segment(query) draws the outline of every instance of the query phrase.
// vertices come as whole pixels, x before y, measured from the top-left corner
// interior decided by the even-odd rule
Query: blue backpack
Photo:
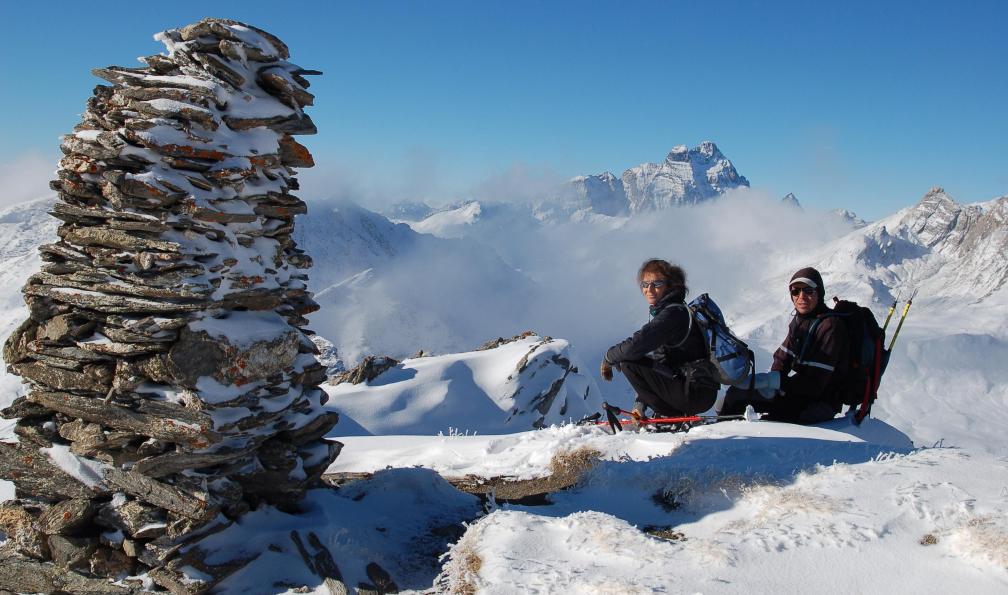
[[[745,342],[735,336],[728,327],[720,309],[710,296],[704,293],[690,302],[688,306],[695,319],[700,326],[707,340],[709,358],[717,370],[719,383],[727,385],[738,385],[747,380],[755,370],[755,362],[754,353]]]

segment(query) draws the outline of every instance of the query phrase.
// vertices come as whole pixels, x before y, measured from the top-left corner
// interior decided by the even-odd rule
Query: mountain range
[[[609,216],[618,216],[639,212],[661,210],[677,206],[692,205],[721,196],[733,189],[750,187],[748,180],[738,172],[733,164],[712,141],[704,141],[692,149],[684,145],[676,145],[659,164],[648,162],[626,169],[619,178],[609,171],[591,175],[576,176],[565,183],[552,197],[528,206],[540,220],[565,220],[575,214],[593,214]],[[445,211],[455,211],[474,201],[468,201],[437,208],[422,202],[400,202],[386,209],[383,214],[394,220],[419,221]]]
[[[372,352],[402,358],[422,349],[435,354],[469,351],[489,338],[530,330],[568,340],[573,355],[588,362],[646,320],[632,285],[633,271],[642,257],[670,255],[686,266],[694,293],[713,292],[737,331],[755,347],[761,367],[767,364],[791,312],[782,288],[795,268],[811,264],[823,271],[829,293],[871,305],[881,321],[891,301],[919,292],[883,385],[894,393],[879,401],[879,409],[897,418],[910,410],[948,407],[950,416],[1008,400],[1008,373],[993,363],[1008,357],[1008,258],[1008,197],[963,206],[939,188],[932,189],[915,205],[863,227],[823,227],[818,216],[776,201],[738,195],[683,211],[659,211],[620,216],[598,215],[546,222],[513,205],[471,202],[406,225],[351,203],[315,203],[296,225],[296,240],[314,258],[310,286],[322,309],[311,316],[311,328],[335,345],[331,356],[350,366]],[[40,267],[35,247],[55,237],[56,220],[46,214],[53,199],[45,199],[0,210],[0,329],[6,335],[25,314],[19,289],[27,275]],[[1008,424],[1008,407],[998,405],[991,414]],[[17,378],[3,374],[0,385],[17,391]],[[613,401],[628,390],[627,386],[606,386]],[[947,424],[935,422],[925,435],[939,434]],[[912,423],[924,428],[931,418],[924,415]],[[946,399],[950,393],[960,393],[954,403]]]

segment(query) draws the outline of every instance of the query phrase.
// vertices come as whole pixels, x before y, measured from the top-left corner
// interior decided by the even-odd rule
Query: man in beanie
[[[809,267],[798,270],[791,278],[788,289],[794,310],[786,338],[776,351],[770,373],[757,375],[759,388],[754,394],[736,387],[729,389],[721,413],[727,415],[741,414],[748,403],[771,420],[805,424],[817,423],[831,419],[841,411],[843,400],[844,375],[849,363],[849,351],[848,338],[842,323],[836,316],[822,317],[810,335],[814,322],[829,310],[825,302],[826,295],[821,275],[816,269]]]
[[[684,302],[687,290],[685,273],[682,268],[660,259],[651,259],[643,263],[637,274],[637,283],[649,307],[650,321],[628,338],[608,349],[601,364],[600,374],[607,382],[613,379],[613,370],[622,372],[637,394],[633,410],[635,419],[642,417],[647,406],[660,416],[677,416],[704,412],[713,406],[720,386],[715,378],[716,371],[707,354],[706,340],[700,326],[694,321],[690,311]]]

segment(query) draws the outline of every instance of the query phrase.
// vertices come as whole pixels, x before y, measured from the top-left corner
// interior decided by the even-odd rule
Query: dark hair
[[[688,293],[688,288],[686,284],[686,275],[684,270],[680,266],[672,264],[665,260],[661,259],[649,259],[644,262],[638,270],[636,278],[639,285],[645,273],[652,273],[661,275],[669,285],[670,289],[675,288],[680,288],[684,296]]]

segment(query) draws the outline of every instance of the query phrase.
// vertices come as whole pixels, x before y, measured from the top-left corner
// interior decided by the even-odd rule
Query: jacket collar
[[[684,292],[679,291],[671,292],[667,294],[654,305],[649,307],[649,312],[652,317],[656,316],[660,312],[669,305],[675,303],[683,303],[685,298]]]

